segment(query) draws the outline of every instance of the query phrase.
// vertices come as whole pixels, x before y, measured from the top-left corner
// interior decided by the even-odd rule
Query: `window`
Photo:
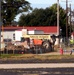
[[[9,39],[3,39],[4,42],[11,42],[13,40]]]

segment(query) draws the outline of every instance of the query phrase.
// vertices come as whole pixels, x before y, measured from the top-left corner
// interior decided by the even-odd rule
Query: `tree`
[[[53,4],[51,7],[47,7],[46,9],[39,8],[41,9],[35,8],[31,13],[27,14],[23,14],[20,18],[19,23],[20,26],[57,26],[57,4]],[[66,13],[64,9],[60,6],[59,5],[60,14],[59,12],[60,16],[59,21],[60,19],[59,23],[61,24],[59,24],[61,29],[62,29],[62,35],[65,36],[65,31],[66,33],[65,29],[66,31]]]
[[[28,1],[24,0],[2,0],[2,16],[3,24],[4,26],[9,25],[11,25],[11,23],[14,19],[17,14],[28,11],[30,9],[31,11],[32,7],[31,9],[30,4]]]
[[[35,8],[32,12],[33,13],[26,14],[28,15],[23,15],[21,16],[19,21],[19,25],[23,25],[26,26],[24,25],[31,26],[38,26],[44,23],[42,23],[43,21],[44,16],[43,13],[44,15],[44,10],[42,8],[40,9]]]

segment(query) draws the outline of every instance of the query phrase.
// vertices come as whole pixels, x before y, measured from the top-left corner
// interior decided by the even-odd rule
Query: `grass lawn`
[[[4,64],[2,63],[6,64],[7,62],[7,64],[14,63],[74,63],[74,55],[45,55],[31,54],[2,54],[0,57],[0,64]]]
[[[32,54],[1,54],[0,57],[0,59],[6,59],[4,58],[9,59],[18,59],[16,60],[23,59],[35,59],[44,60],[49,59],[47,60],[52,59],[69,59],[74,58],[74,55],[44,55]]]

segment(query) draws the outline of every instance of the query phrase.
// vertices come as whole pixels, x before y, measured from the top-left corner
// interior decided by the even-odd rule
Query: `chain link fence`
[[[74,48],[74,40],[72,39],[70,39],[65,37],[61,39],[63,41],[60,41],[60,43],[61,47],[65,50],[66,49]]]

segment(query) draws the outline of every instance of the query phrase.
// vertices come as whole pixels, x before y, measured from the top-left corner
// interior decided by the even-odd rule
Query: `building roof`
[[[11,31],[20,30],[24,28],[24,29],[31,30],[41,30],[45,32],[43,33],[57,33],[57,26],[38,26],[40,27],[32,26],[33,27],[27,26],[29,27],[2,27],[1,30],[6,31]]]

